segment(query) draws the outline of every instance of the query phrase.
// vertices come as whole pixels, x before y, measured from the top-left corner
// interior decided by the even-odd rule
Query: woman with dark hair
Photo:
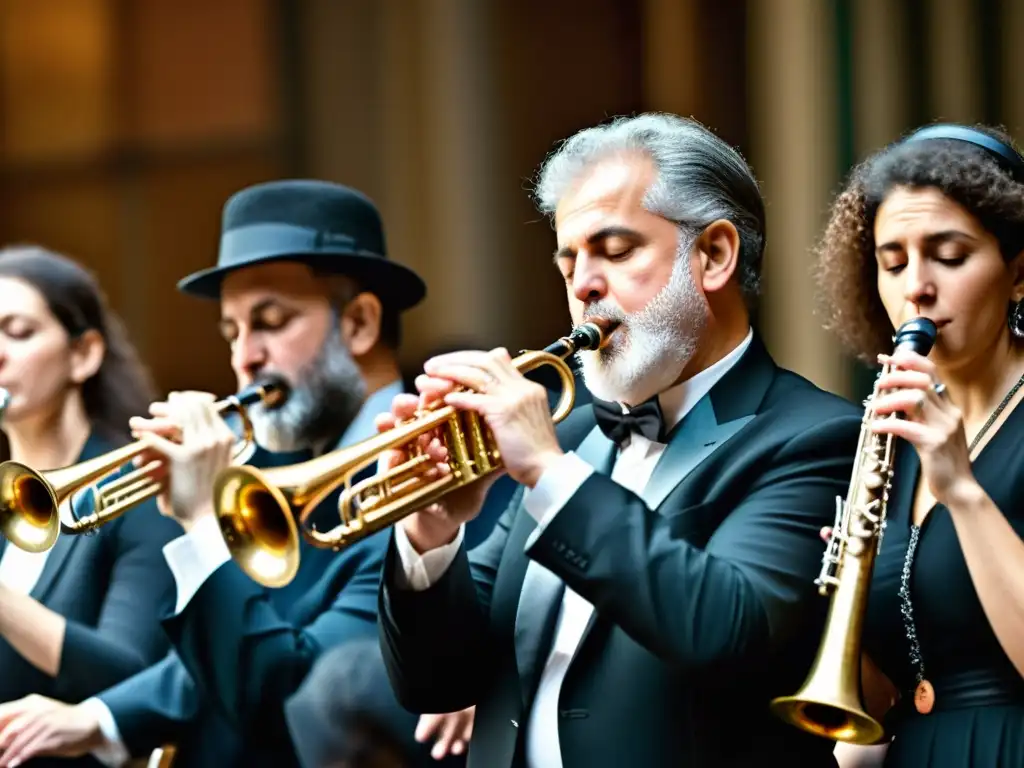
[[[160,515],[153,501],[136,507],[90,536],[61,536],[50,551],[28,554],[0,537],[0,703],[35,693],[76,703],[130,676],[162,658],[168,647],[159,619],[173,606],[173,579],[160,554],[162,546],[180,533],[179,525]],[[107,307],[100,287],[88,272],[69,259],[35,246],[0,249],[0,387],[11,394],[1,425],[0,459],[13,459],[38,470],[66,466],[103,454],[130,441],[128,417],[145,414],[156,393],[117,319]],[[83,491],[75,499],[76,513],[82,515],[81,501],[92,498]],[[13,739],[32,739],[34,734],[14,732]],[[0,743],[0,754],[12,745]]]
[[[883,149],[858,167],[835,203],[818,255],[818,274],[828,327],[866,362],[891,361],[894,369],[878,381],[871,426],[875,434],[896,436],[895,472],[887,509],[887,524],[874,570],[864,631],[864,695],[871,713],[882,718],[891,740],[883,747],[836,747],[842,765],[958,767],[1024,766],[1024,440],[1024,242],[1024,162],[1007,135],[989,128],[936,124]],[[938,338],[928,358],[907,351],[888,357],[895,327],[914,317],[929,317],[938,327]]]

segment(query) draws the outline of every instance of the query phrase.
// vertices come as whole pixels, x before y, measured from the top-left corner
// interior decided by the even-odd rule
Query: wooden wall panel
[[[243,187],[281,176],[282,170],[273,158],[253,156],[181,163],[149,170],[139,179],[139,191],[146,204],[142,216],[143,226],[135,257],[144,260],[146,267],[146,294],[147,357],[161,386],[167,389],[201,389],[225,395],[234,391],[235,383],[229,367],[228,351],[217,330],[219,303],[182,295],[175,284],[188,273],[215,265],[217,257],[222,207],[229,196]]]
[[[38,183],[27,177],[3,186],[3,203],[0,207],[0,230],[3,244],[34,243],[62,253],[78,261],[93,271],[103,286],[112,305],[121,313],[125,307],[124,297],[131,288],[124,283],[119,265],[119,208],[115,181],[109,174],[95,172]]]
[[[209,143],[217,140],[264,139],[274,134],[279,123],[277,39],[275,33],[278,23],[269,0],[133,0],[125,5],[122,75],[125,79],[123,114],[126,137],[133,143],[153,147],[176,147],[185,142]]]
[[[111,108],[115,99],[115,72],[112,0],[0,0],[0,154],[5,165],[87,158],[108,149],[115,137],[116,127]]]

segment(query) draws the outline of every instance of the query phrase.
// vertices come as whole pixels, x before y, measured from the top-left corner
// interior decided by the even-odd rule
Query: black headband
[[[946,139],[962,141],[973,144],[989,152],[1009,171],[1016,181],[1024,184],[1024,158],[1010,146],[1002,141],[982,131],[957,124],[936,124],[919,129],[905,139],[904,142],[938,139]]]

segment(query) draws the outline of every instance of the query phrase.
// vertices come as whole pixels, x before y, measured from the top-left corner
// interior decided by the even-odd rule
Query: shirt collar
[[[337,444],[335,449],[349,446],[373,436],[377,433],[375,418],[380,413],[390,412],[393,398],[404,391],[403,381],[397,379],[371,393],[365,400],[359,411],[346,430]]]
[[[751,328],[741,343],[720,360],[686,380],[661,393],[658,398],[662,411],[666,433],[678,424],[687,414],[739,360],[752,343],[753,333]]]

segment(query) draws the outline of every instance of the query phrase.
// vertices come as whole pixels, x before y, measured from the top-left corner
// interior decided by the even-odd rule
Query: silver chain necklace
[[[915,708],[922,714],[930,713],[934,705],[935,695],[933,685],[926,679],[922,655],[913,617],[913,609],[910,597],[910,577],[921,529],[919,525],[912,523],[906,555],[901,575],[899,595],[901,602],[901,610],[906,636],[909,643],[909,658],[915,670],[916,687],[914,697]],[[991,427],[1024,384],[1023,374],[1009,391],[971,442],[968,453],[971,454]]]

